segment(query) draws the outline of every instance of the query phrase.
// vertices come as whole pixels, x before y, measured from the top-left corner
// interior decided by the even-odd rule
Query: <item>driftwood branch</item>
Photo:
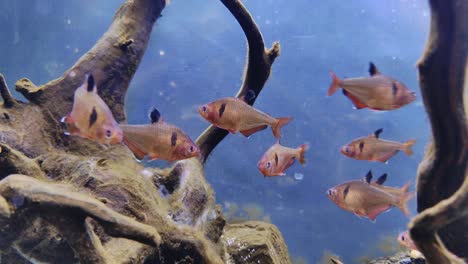
[[[462,183],[467,181],[468,149],[468,126],[464,104],[464,89],[467,67],[468,41],[468,2],[453,0],[430,0],[431,14],[431,25],[430,34],[423,57],[418,63],[420,84],[424,102],[431,123],[433,138],[418,169],[417,198],[419,214],[410,225],[411,236],[424,255],[429,256],[428,263],[456,263],[452,255],[446,248],[461,258],[468,258],[467,234],[468,219],[466,215],[468,208],[462,195],[456,195],[464,191],[466,196],[466,186],[461,190]],[[431,225],[427,225],[427,218],[436,221]],[[437,260],[447,260],[441,262]]]
[[[16,103],[16,99],[12,96],[9,90],[3,75],[1,73],[0,75],[0,94],[3,100],[3,106],[6,108],[11,108]]]
[[[236,19],[240,25],[246,36],[248,44],[248,54],[243,78],[243,82],[236,96],[240,98],[249,90],[253,90],[257,96],[258,96],[270,75],[273,62],[280,54],[280,46],[278,42],[275,42],[270,49],[266,49],[263,38],[258,27],[250,14],[240,0],[220,0]],[[202,163],[206,162],[207,158],[213,149],[228,135],[227,131],[211,125],[197,138],[196,142],[200,148],[200,159]],[[253,104],[255,99],[248,103]]]
[[[9,147],[7,144],[0,143],[0,180],[7,176],[11,174],[25,174],[32,175],[39,179],[46,179],[45,175],[38,164],[36,160],[28,158],[25,155],[18,151]]]
[[[437,234],[438,230],[460,219],[467,218],[468,216],[468,179],[464,183],[460,189],[448,199],[441,201],[437,205],[427,209],[413,219],[410,226],[412,239],[417,243],[419,249],[425,256],[429,263],[465,263],[464,261],[447,250]],[[463,229],[459,229],[459,236],[464,236],[463,232],[467,232]]]
[[[109,208],[101,202],[83,193],[77,192],[73,190],[68,186],[63,184],[49,183],[32,178],[28,176],[16,174],[17,175],[11,175],[4,179],[0,183],[0,195],[8,201],[20,197],[36,206],[47,208],[61,208],[62,210],[77,211],[84,219],[89,216],[98,221],[104,228],[108,234],[135,240],[148,245],[159,246],[161,238],[157,231],[151,226],[138,222],[126,216],[120,214]],[[21,210],[23,205],[28,206],[23,201],[17,210]],[[11,208],[15,207],[12,204]]]
[[[97,84],[99,94],[108,105],[119,122],[125,120],[124,103],[125,95],[129,84],[145,52],[154,23],[161,13],[166,4],[166,0],[135,0],[125,2],[116,13],[113,21],[108,30],[94,46],[94,47],[85,54],[68,70],[59,78],[41,86],[29,85],[33,83],[26,79],[21,79],[17,86],[17,90],[23,94],[30,102],[37,104],[47,109],[53,120],[57,121],[64,115],[70,111],[72,105],[73,93],[82,82],[85,74],[93,73]]]

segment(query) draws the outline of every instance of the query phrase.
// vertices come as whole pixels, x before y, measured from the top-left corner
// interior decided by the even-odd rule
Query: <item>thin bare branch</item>
[[[468,49],[468,2],[453,0],[430,0],[431,14],[431,29],[425,52],[418,64],[420,85],[424,102],[431,124],[433,136],[433,141],[429,146],[424,159],[419,166],[417,190],[418,196],[418,211],[421,212],[421,218],[427,216],[426,210],[437,210],[441,208],[438,203],[452,196],[466,180],[468,160],[468,125],[463,101]],[[468,225],[468,217],[464,217],[454,221],[452,217],[445,215],[440,218],[445,220],[437,224],[438,230],[434,228],[426,229],[418,225],[416,220],[412,224],[411,234],[415,233],[414,241],[421,247],[423,254],[433,256],[430,242],[440,248],[446,248],[460,257],[468,258],[467,236],[459,231],[465,230]],[[440,240],[435,238],[434,231],[440,236]],[[423,234],[418,233],[417,230],[423,230]],[[466,208],[456,210],[466,210]]]
[[[249,90],[253,90],[258,97],[271,73],[271,68],[274,61],[280,54],[280,46],[278,42],[273,43],[272,48],[266,50],[263,38],[259,29],[251,15],[240,0],[221,0],[238,22],[242,28],[246,36],[248,44],[248,54],[243,77],[243,82],[236,96],[240,98]],[[197,138],[196,142],[200,148],[200,159],[202,163],[206,162],[207,158],[212,151],[227,135],[227,131],[211,125]],[[253,104],[255,99],[248,103]]]
[[[12,96],[4,78],[4,77],[1,73],[0,75],[0,94],[3,99],[4,102],[3,105],[5,108],[9,108],[13,107],[16,102],[16,99]]]

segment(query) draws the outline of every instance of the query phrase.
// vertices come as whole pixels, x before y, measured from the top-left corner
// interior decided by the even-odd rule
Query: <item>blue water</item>
[[[275,140],[269,130],[258,133],[247,139],[240,135],[230,135],[217,147],[206,164],[206,175],[216,192],[217,203],[227,205],[235,203],[241,206],[256,203],[281,231],[286,241],[292,258],[301,257],[309,263],[317,263],[326,249],[337,254],[350,264],[363,255],[378,256],[383,254],[376,245],[385,237],[392,236],[405,229],[408,219],[397,209],[384,213],[373,223],[340,209],[326,197],[325,192],[328,188],[348,180],[361,178],[371,168],[376,176],[388,172],[387,185],[400,186],[410,179],[414,182],[417,168],[429,136],[429,126],[417,84],[417,71],[415,64],[422,53],[429,29],[429,10],[425,0],[356,1],[268,0],[258,1],[248,0],[245,4],[259,25],[267,45],[277,40],[281,42],[281,55],[274,64],[271,76],[254,106],[274,116],[294,116],[294,121],[283,128],[283,145],[294,147],[306,142],[310,145],[305,168],[296,164],[288,170],[286,177],[264,178],[256,168],[256,163],[263,153]],[[217,0],[172,0],[155,25],[146,54],[129,88],[127,107],[129,123],[146,123],[149,106],[156,106],[164,118],[182,128],[195,139],[208,125],[196,112],[197,106],[221,97],[234,95],[240,85],[246,54],[246,41],[239,25],[223,5]],[[11,88],[20,77],[28,77],[38,85],[58,77],[95,43],[111,22],[114,13],[123,1],[57,0],[12,1],[1,0],[0,4],[1,42],[0,72],[4,74]],[[326,96],[330,80],[329,71],[333,70],[341,77],[366,76],[369,61],[373,61],[382,72],[400,80],[417,93],[418,99],[410,105],[394,111],[380,112],[369,110],[354,110],[349,100],[339,93],[331,97]],[[370,134],[378,128],[384,128],[381,138],[400,141],[416,138],[415,153],[411,158],[400,152],[386,164],[353,160],[341,155],[338,148],[352,139]],[[294,179],[294,173],[303,173],[304,179]],[[153,166],[167,166],[167,163],[158,161]],[[411,210],[415,213],[415,200],[411,200]]]

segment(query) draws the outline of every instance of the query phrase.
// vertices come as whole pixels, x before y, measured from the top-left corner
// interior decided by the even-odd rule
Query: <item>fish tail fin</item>
[[[306,163],[305,158],[305,152],[307,151],[308,147],[308,145],[306,144],[301,144],[303,145],[299,146],[298,151],[298,160],[300,163],[300,164],[304,165]]]
[[[413,155],[413,152],[412,147],[416,142],[416,140],[414,139],[410,139],[412,140],[408,140],[405,144],[404,142],[404,146],[403,151],[409,156]]]
[[[275,124],[271,126],[274,135],[277,139],[281,138],[281,130],[280,132],[281,127],[282,127],[288,123],[292,120],[292,117],[282,117],[280,118],[276,118],[276,120]]]
[[[400,189],[403,194],[409,193],[408,192],[411,182],[409,181]]]
[[[328,92],[328,96],[330,96],[334,94],[339,87],[339,79],[333,71],[330,71],[330,72],[332,79],[332,83],[330,85]]]
[[[410,212],[407,204],[409,200],[413,197],[414,193],[410,192],[409,192],[402,194],[399,198],[398,207],[406,216],[410,216]]]

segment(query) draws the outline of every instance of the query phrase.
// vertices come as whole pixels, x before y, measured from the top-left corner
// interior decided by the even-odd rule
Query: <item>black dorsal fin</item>
[[[87,91],[89,92],[93,92],[95,84],[95,82],[94,78],[92,74],[88,74],[90,75],[87,78]]]
[[[380,74],[380,72],[373,62],[370,62],[369,67],[369,73],[372,77],[373,76],[377,74]]]
[[[160,116],[161,118],[160,112],[156,109],[158,108],[153,107],[150,111],[149,116],[151,123],[156,123],[160,121]]]
[[[244,101],[248,103],[250,103],[254,98],[255,100],[256,95],[254,91],[250,89],[245,93],[244,97]]]
[[[382,175],[376,180],[376,181],[375,183],[379,185],[381,185],[385,182],[387,177],[387,173],[386,173]]]
[[[383,128],[381,128],[379,129],[374,132],[374,136],[377,138],[379,138],[379,135],[383,132]]]
[[[373,177],[371,170],[369,170],[365,177],[365,179],[366,183],[370,184]]]

